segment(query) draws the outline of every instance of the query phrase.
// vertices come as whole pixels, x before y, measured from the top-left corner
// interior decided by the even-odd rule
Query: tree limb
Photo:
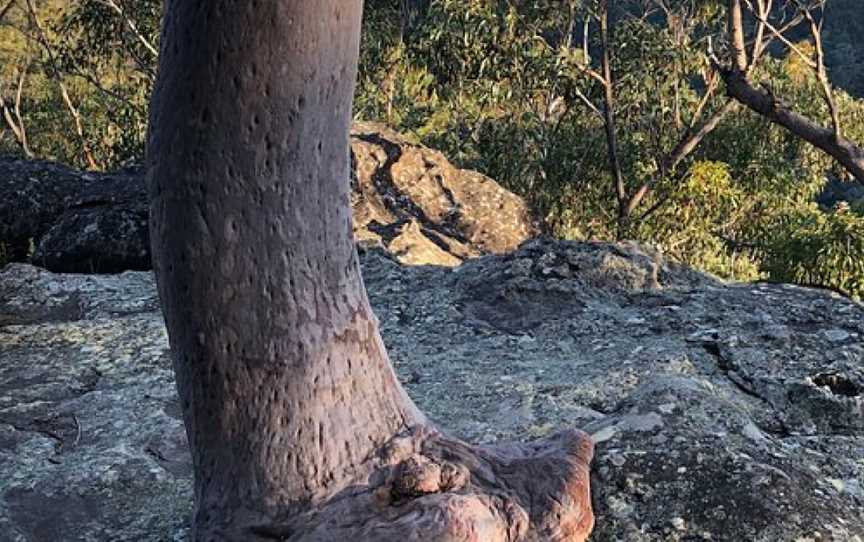
[[[133,20],[129,17],[126,14],[122,7],[113,0],[96,0],[102,4],[116,12],[123,20],[135,37],[145,48],[152,56],[154,60],[158,58],[158,51],[143,34],[139,31],[137,26]]]
[[[728,30],[732,53],[731,66],[723,67],[717,61],[716,57],[711,59],[725,83],[728,95],[755,112],[818,148],[833,158],[844,167],[847,171],[860,180],[864,180],[864,148],[839,135],[839,121],[830,128],[823,127],[812,120],[792,110],[769,92],[756,88],[749,79],[746,52],[742,53],[744,41],[744,32],[741,11],[741,0],[728,0]],[[812,19],[812,14],[796,2],[803,17]],[[813,20],[811,31],[815,25],[817,33],[813,37],[819,36],[818,27]],[[831,96],[829,83],[827,96]],[[832,115],[836,114],[836,109],[832,109]]]
[[[683,135],[679,142],[660,164],[660,170],[654,180],[643,184],[630,198],[625,209],[627,216],[633,213],[657,181],[664,178],[675,170],[678,165],[697,148],[704,138],[712,132],[729,113],[735,109],[737,102],[728,99],[724,104],[702,123],[698,130],[689,129]],[[655,210],[650,208],[639,220],[643,219]]]
[[[782,31],[778,29],[768,21],[766,13],[758,13],[752,4],[749,0],[745,0],[748,9],[752,14],[759,24],[760,29],[763,27],[768,29],[776,39],[778,39],[804,61],[811,68],[817,68],[817,63],[787,38],[784,35]],[[754,47],[762,40],[760,35],[754,41]]]
[[[864,149],[844,137],[836,137],[834,130],[820,126],[808,118],[791,110],[768,92],[755,88],[739,70],[726,69],[720,72],[726,84],[728,95],[762,116],[825,152],[836,160],[850,173],[860,180],[864,180]]]
[[[613,178],[615,192],[619,206],[619,219],[623,219],[627,216],[624,212],[626,207],[627,194],[619,157],[614,114],[614,106],[615,102],[611,66],[611,59],[609,29],[609,0],[604,0],[601,5],[600,20],[600,29],[602,52],[602,61],[604,100],[604,121],[609,157],[610,167]],[[619,223],[619,229],[623,225]]]
[[[23,90],[29,65],[24,67],[21,71],[18,82],[14,102],[11,109],[7,104],[0,91],[0,108],[3,112],[3,116],[8,126],[21,147],[23,152],[29,159],[35,156],[30,148],[27,136],[25,123],[21,111],[21,104],[23,96]]]
[[[84,134],[82,121],[80,113],[72,101],[67,88],[60,73],[48,40],[39,22],[34,5],[32,0],[25,0],[25,2],[30,20],[36,33],[37,41],[44,50],[48,58],[48,62],[46,66],[50,76],[58,86],[62,98],[72,118],[76,133],[79,139],[86,160],[90,169],[98,169],[98,165],[95,160],[92,152]]]
[[[842,136],[842,132],[838,109],[836,105],[824,61],[824,51],[821,36],[821,28],[812,15],[809,9],[801,5],[796,1],[800,11],[809,24],[815,47],[816,53],[816,59],[813,67],[822,88],[823,98],[829,111],[835,136],[839,140]],[[824,19],[824,0],[819,4],[822,7]]]
[[[732,54],[732,59],[734,67],[742,72],[746,72],[749,64],[744,35],[743,20],[741,0],[729,0],[727,19],[727,30],[729,38],[729,43]]]

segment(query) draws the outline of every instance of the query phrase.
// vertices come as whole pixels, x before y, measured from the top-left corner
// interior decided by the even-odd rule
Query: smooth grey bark
[[[352,236],[349,185],[348,132],[357,62],[361,0],[277,1],[261,2],[169,0],[166,5],[159,73],[152,100],[147,161],[154,265],[167,326],[195,473],[195,540],[330,540],[351,536],[364,540],[522,540],[536,532],[548,540],[582,540],[593,524],[588,493],[588,466],[593,448],[586,434],[570,431],[531,446],[476,449],[438,433],[403,392],[388,359],[362,283]]]
[[[618,205],[617,214],[618,219],[617,230],[617,236],[622,238],[628,217],[626,213],[627,199],[627,192],[620,160],[614,113],[615,106],[614,89],[614,83],[612,79],[611,58],[609,0],[602,0],[600,7],[599,21],[602,52],[601,60],[604,97],[603,113],[609,159],[610,172],[613,178],[614,188]]]

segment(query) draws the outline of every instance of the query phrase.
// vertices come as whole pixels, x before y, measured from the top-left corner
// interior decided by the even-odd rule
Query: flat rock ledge
[[[635,244],[586,244],[532,240],[506,256],[484,256],[455,267],[403,266],[394,256],[377,249],[362,250],[364,276],[395,366],[416,402],[442,427],[474,442],[538,438],[562,427],[582,428],[598,442],[592,473],[596,522],[593,541],[864,541],[864,306],[830,292],[776,284],[729,284],[668,262],[659,254]],[[0,272],[0,539],[4,541],[186,541],[191,501],[190,466],[153,279],[146,271],[112,275],[57,275],[26,264],[10,264]]]

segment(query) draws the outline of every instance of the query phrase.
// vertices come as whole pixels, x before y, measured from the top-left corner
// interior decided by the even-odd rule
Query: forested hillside
[[[825,29],[826,61],[829,67],[834,83],[857,97],[864,97],[864,38],[864,4],[858,0],[831,0],[830,5],[827,11]]]
[[[841,141],[858,150],[864,139],[864,63],[864,11],[857,0],[827,0],[824,15],[815,1],[802,12],[803,2],[744,1],[745,64],[736,69],[732,32],[727,27],[728,1],[628,0],[607,11],[604,2],[589,0],[520,3],[501,0],[367,0],[355,110],[357,119],[380,121],[442,152],[460,166],[480,170],[527,199],[550,233],[567,239],[633,239],[655,243],[672,257],[727,278],[787,281],[831,287],[856,296],[864,293],[864,199],[853,167],[786,127],[729,94],[735,74],[772,107],[795,114],[828,133],[827,147]],[[3,101],[0,152],[59,160],[86,169],[108,170],[141,160],[146,134],[146,109],[157,58],[160,0],[84,0],[75,3],[29,0],[8,0],[0,4],[0,91]],[[831,81],[822,79],[821,65],[825,64]],[[805,14],[813,19],[815,35]]]

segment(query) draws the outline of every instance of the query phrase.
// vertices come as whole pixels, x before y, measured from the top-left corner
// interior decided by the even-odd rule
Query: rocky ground
[[[728,284],[667,262],[661,255],[635,245],[584,244],[534,240],[509,255],[475,258],[457,267],[406,266],[379,249],[362,251],[364,276],[395,366],[416,402],[444,428],[476,442],[534,438],[568,425],[588,430],[598,443],[593,470],[594,505],[597,518],[593,541],[864,541],[864,307],[831,292],[772,284]],[[10,264],[0,274],[0,539],[4,541],[103,540],[184,541],[191,500],[190,468],[152,276],[144,271],[110,275],[56,275],[25,264]]]

